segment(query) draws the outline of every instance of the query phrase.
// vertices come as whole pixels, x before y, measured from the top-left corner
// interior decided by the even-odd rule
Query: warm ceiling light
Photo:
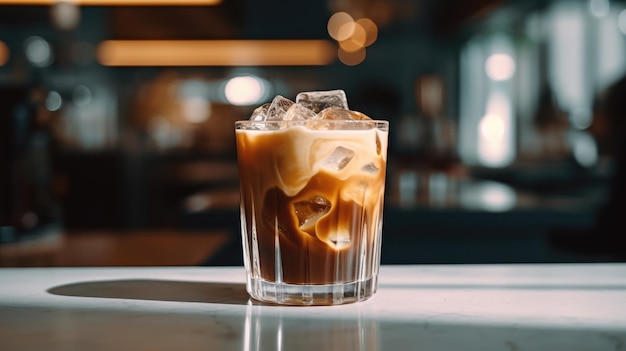
[[[8,61],[10,54],[9,48],[7,46],[4,42],[0,41],[0,66],[2,66]]]
[[[100,63],[106,66],[309,66],[328,65],[336,58],[335,45],[325,40],[110,40],[101,42],[97,49],[97,56]]]
[[[63,2],[71,3],[76,5],[89,6],[167,6],[216,5],[222,2],[221,0],[0,0],[0,5],[54,5]]]

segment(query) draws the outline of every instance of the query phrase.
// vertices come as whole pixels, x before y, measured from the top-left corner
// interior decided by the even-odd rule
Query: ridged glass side
[[[246,221],[245,211],[242,211],[243,248],[245,257],[244,262],[247,272],[247,291],[256,300],[272,303],[292,305],[332,305],[350,303],[366,300],[374,294],[377,288],[377,278],[382,240],[381,232],[382,228],[382,215],[379,210],[374,215],[374,219],[368,222],[374,226],[366,225],[356,230],[362,231],[363,235],[358,236],[360,240],[351,243],[351,249],[334,256],[333,266],[336,283],[314,284],[295,284],[284,281],[282,274],[285,263],[282,257],[281,252],[284,245],[281,241],[286,240],[278,230],[274,236],[274,249],[273,256],[274,272],[273,277],[265,277],[260,273],[264,270],[260,267],[259,256],[259,241],[257,237],[254,222],[258,219],[253,216],[251,223]],[[346,271],[352,271],[356,273],[352,280],[346,281]],[[343,256],[348,256],[352,259],[346,260]]]

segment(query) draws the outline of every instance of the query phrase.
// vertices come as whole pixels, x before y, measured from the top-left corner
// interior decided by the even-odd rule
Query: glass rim
[[[303,126],[307,127],[310,123],[323,123],[331,125],[340,125],[349,126],[351,125],[355,126],[372,125],[372,129],[376,128],[379,129],[387,130],[389,125],[389,120],[379,120],[371,119],[369,120],[290,120],[286,121],[282,120],[263,121],[243,120],[239,120],[235,121],[235,125],[236,129],[248,129],[252,127],[264,126],[274,126],[279,128],[277,129],[285,128],[293,126]],[[311,130],[316,130],[315,128],[311,128]],[[278,130],[276,129],[269,129],[272,130]]]

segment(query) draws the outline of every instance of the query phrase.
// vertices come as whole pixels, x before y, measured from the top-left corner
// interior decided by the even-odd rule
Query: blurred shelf
[[[144,230],[140,231],[121,231],[100,230],[96,231],[75,231],[67,232],[61,231],[51,232],[35,239],[0,245],[0,267],[61,267],[84,266],[191,266],[198,265],[213,255],[229,242],[230,238],[227,232],[219,231]]]

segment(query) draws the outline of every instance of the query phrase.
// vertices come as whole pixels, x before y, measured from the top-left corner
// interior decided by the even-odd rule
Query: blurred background
[[[382,262],[386,264],[416,263],[590,262],[623,260],[626,249],[619,226],[619,147],[621,122],[607,111],[607,95],[626,72],[626,2],[613,0],[470,0],[336,0],[297,2],[242,0],[0,0],[0,266],[214,265],[240,265],[241,259],[234,120],[247,119],[254,108],[279,94],[293,99],[299,91],[345,89],[351,108],[391,123]],[[608,227],[604,218],[615,219]]]

